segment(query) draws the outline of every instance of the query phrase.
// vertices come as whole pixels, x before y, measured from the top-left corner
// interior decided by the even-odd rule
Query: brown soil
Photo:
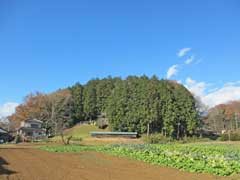
[[[222,179],[234,179],[230,178],[217,177],[205,174],[199,174],[184,172],[174,169],[156,166],[154,166],[140,162],[124,158],[120,158],[104,154],[92,152],[72,153],[53,153],[36,149],[26,146],[8,146],[10,147],[0,148],[0,179],[7,180],[80,180],[199,180]]]

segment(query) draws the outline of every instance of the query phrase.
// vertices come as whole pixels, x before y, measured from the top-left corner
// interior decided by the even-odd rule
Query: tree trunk
[[[238,125],[237,114],[235,112],[235,119],[236,127],[236,131],[238,129]]]
[[[150,124],[148,122],[147,129],[147,136],[149,136],[150,130]]]
[[[179,140],[180,130],[180,125],[178,124],[177,136],[177,140]]]

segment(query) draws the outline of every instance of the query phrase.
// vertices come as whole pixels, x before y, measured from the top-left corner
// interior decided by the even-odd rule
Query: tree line
[[[204,121],[205,128],[217,133],[221,133],[226,131],[230,131],[239,130],[240,128],[240,101],[232,101],[225,104],[221,104],[216,106],[212,108],[208,111],[208,114]]]
[[[146,76],[136,77],[138,76],[130,76],[125,79],[108,77],[101,79],[95,79],[91,80],[84,85],[77,83],[71,87],[49,94],[37,93],[28,95],[25,99],[23,104],[17,107],[15,114],[8,118],[15,123],[22,121],[28,118],[36,118],[43,121],[46,129],[54,135],[62,131],[62,129],[72,126],[81,121],[93,121],[97,120],[99,116],[103,116],[107,119],[109,127],[114,131],[135,131],[141,134],[149,132],[152,133],[159,133],[176,138],[179,138],[184,136],[193,135],[201,124],[199,118],[195,100],[192,94],[184,87],[174,81],[160,80],[155,76],[149,78]]]

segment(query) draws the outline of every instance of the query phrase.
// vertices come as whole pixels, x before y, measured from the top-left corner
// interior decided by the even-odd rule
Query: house
[[[0,144],[6,142],[10,141],[9,140],[9,135],[7,131],[0,127]]]
[[[35,119],[28,119],[26,120],[21,122],[20,128],[18,128],[17,133],[21,138],[24,141],[29,141],[38,140],[46,138],[46,130],[43,128],[42,127],[43,122],[39,120]]]

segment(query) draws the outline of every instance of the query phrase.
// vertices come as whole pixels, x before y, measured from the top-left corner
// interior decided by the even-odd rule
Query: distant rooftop
[[[35,119],[28,119],[24,121],[27,122],[31,122],[44,123],[42,121]]]
[[[0,133],[2,133],[6,134],[8,132],[0,127]]]

